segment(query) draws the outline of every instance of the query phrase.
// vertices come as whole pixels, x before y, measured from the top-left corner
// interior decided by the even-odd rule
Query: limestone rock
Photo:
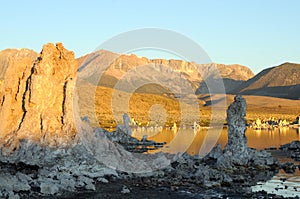
[[[0,96],[2,96],[3,90],[3,82],[5,81],[1,80],[0,81]],[[0,104],[2,104],[2,100],[4,99],[0,99]]]
[[[206,155],[206,159],[217,159],[217,165],[221,167],[230,167],[252,165],[250,166],[269,167],[275,165],[277,165],[277,161],[273,158],[271,154],[265,151],[258,151],[251,149],[247,147],[247,139],[245,135],[246,127],[246,122],[245,118],[246,114],[246,103],[245,99],[238,95],[235,98],[233,103],[229,107],[227,111],[228,133],[228,142],[224,150],[222,151],[220,146],[215,147],[210,154]]]
[[[23,48],[21,49],[8,49],[1,51],[0,52],[0,80],[3,80],[7,69],[9,67],[12,65],[18,66],[21,67],[27,64],[30,66],[33,61],[37,59],[38,53],[35,52],[29,49]],[[18,67],[17,67],[14,69],[18,70]]]
[[[284,151],[288,152],[289,156],[293,159],[297,161],[300,161],[300,141],[293,141],[293,142],[283,145],[280,147],[280,150],[284,150]]]
[[[76,73],[78,64],[74,57],[74,53],[65,49],[61,43],[54,45],[49,43],[44,46],[42,51],[36,60],[33,63],[30,58],[26,58],[25,53],[20,52],[23,56],[16,56],[12,58],[7,67],[4,79],[3,91],[0,97],[1,101],[0,106],[0,143],[14,146],[21,139],[27,139],[47,144],[53,146],[64,145],[70,142],[75,135],[75,130],[73,116],[73,92],[76,79]]]
[[[123,185],[121,192],[122,194],[126,194],[130,193],[130,191],[127,186]]]
[[[123,116],[123,123],[124,123],[123,125],[119,124],[117,126],[117,131],[122,131],[120,132],[127,134],[124,136],[131,137],[132,133],[129,123],[130,123],[130,118],[128,114],[126,112]]]
[[[225,150],[235,152],[233,153],[237,155],[241,153],[247,153],[247,139],[245,135],[246,127],[246,122],[245,118],[246,114],[246,103],[245,99],[240,96],[235,96],[234,101],[229,107],[227,111],[228,134],[228,143],[226,146]]]
[[[129,135],[130,137],[132,134],[132,132],[129,124],[130,122],[130,118],[128,114],[126,112],[123,116],[124,125],[124,129],[123,129],[125,133]]]
[[[219,166],[223,166],[226,167],[234,165],[247,165],[249,158],[247,143],[247,139],[245,135],[246,127],[246,122],[245,118],[246,114],[246,103],[245,99],[238,95],[234,98],[234,102],[229,106],[227,112],[228,134],[228,142],[223,152],[220,156],[217,161]],[[217,150],[212,150],[215,151]]]
[[[99,177],[101,178],[97,178],[97,181],[103,183],[108,183],[109,181],[105,178]]]
[[[13,131],[13,129],[18,128],[18,125],[21,120],[22,116],[22,95],[20,92],[25,89],[26,81],[21,81],[27,77],[26,71],[30,72],[30,68],[33,64],[37,57],[36,53],[27,49],[15,50],[8,49],[0,52],[0,81],[1,79],[0,88],[0,140],[9,133]],[[20,102],[20,107],[15,105]]]
[[[18,192],[23,191],[27,191],[31,188],[28,183],[27,176],[23,174],[18,172],[16,175],[11,175],[10,173],[2,172],[0,175],[0,191],[3,190],[10,191],[14,191]]]
[[[49,195],[52,195],[58,192],[59,190],[59,188],[54,184],[50,182],[48,183],[43,182],[42,184],[41,182],[40,189],[41,189],[41,193]]]
[[[95,185],[96,179],[104,183],[108,181],[104,178],[107,177],[114,176],[119,178],[118,171],[108,168],[94,158],[84,146],[77,144],[69,148],[55,148],[43,145],[26,140],[22,140],[20,143],[20,148],[14,151],[14,153],[7,155],[0,154],[0,198],[2,193],[6,193],[5,194],[23,191],[27,191],[35,194],[48,195],[63,193],[63,191],[74,191],[78,188],[80,189],[95,190]]]
[[[87,184],[85,187],[86,190],[90,190],[95,191],[96,189],[95,185],[93,184]]]

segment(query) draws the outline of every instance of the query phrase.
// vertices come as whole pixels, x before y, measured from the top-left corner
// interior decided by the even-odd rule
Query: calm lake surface
[[[143,135],[147,135],[149,140],[153,140],[159,142],[167,142],[167,145],[161,150],[164,151],[174,153],[183,152],[187,151],[190,155],[201,154],[199,155],[209,152],[212,147],[218,144],[222,144],[223,148],[225,146],[228,140],[227,133],[227,128],[217,130],[212,128],[213,129],[200,129],[199,131],[195,131],[192,129],[174,130],[164,129],[160,132],[154,132],[153,129],[146,129],[143,131],[133,130],[133,136],[141,139]],[[259,150],[271,147],[279,147],[284,144],[297,140],[300,140],[300,136],[299,129],[285,127],[287,128],[280,128],[272,130],[255,130],[248,128],[246,132],[246,136],[248,140],[248,147],[254,148]]]

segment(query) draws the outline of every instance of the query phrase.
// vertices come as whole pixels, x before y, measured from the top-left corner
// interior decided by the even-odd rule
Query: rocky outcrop
[[[248,151],[247,143],[247,139],[245,135],[246,127],[246,122],[245,118],[246,114],[246,100],[240,96],[236,96],[233,103],[229,106],[227,112],[228,134],[228,142],[225,148],[224,152],[224,156],[229,156],[232,163],[238,163],[239,165],[243,165],[247,163]]]
[[[12,132],[14,127],[18,129],[18,124],[22,117],[22,95],[21,93],[22,89],[25,90],[25,80],[21,81],[22,78],[26,79],[26,75],[25,71],[27,70],[31,71],[28,68],[33,65],[34,59],[35,61],[37,57],[37,53],[27,49],[14,50],[12,49],[8,49],[0,52],[0,108],[0,145],[4,138],[8,133]],[[14,105],[19,102],[19,107]]]
[[[14,66],[21,65],[27,65],[25,64],[31,65],[34,60],[38,57],[38,53],[37,53],[32,50],[24,48],[20,49],[8,49],[1,51],[0,52],[0,80],[3,80],[7,69],[9,67],[11,67],[11,65],[16,65]]]
[[[234,98],[234,102],[229,106],[227,112],[228,134],[228,143],[223,151],[221,145],[219,145],[212,150],[205,158],[208,161],[214,160],[219,168],[233,168],[239,166],[247,166],[264,167],[268,168],[273,167],[278,167],[278,162],[273,158],[271,154],[265,151],[258,151],[247,147],[247,139],[245,135],[246,129],[246,122],[245,118],[246,114],[246,103],[245,99],[238,95]]]
[[[128,114],[126,112],[123,116],[123,123],[125,124],[121,125],[118,125],[117,129],[121,130],[122,131],[126,134],[130,136],[132,135],[132,132],[129,124],[130,122],[130,118]]]
[[[62,193],[65,191],[74,191],[78,189],[95,190],[95,184],[98,182],[108,182],[107,178],[110,176],[118,176],[118,174],[115,170],[107,168],[107,167],[97,161],[85,148],[85,147],[79,144],[71,148],[54,148],[27,141],[21,141],[19,149],[8,156],[4,154],[0,154],[0,198],[6,198],[17,197],[25,198],[37,197],[39,198],[44,195],[52,195]]]
[[[293,142],[280,146],[280,150],[282,150],[288,153],[289,156],[296,161],[300,161],[300,141],[293,141]]]
[[[74,125],[73,110],[74,87],[78,65],[74,57],[74,53],[65,49],[61,43],[55,45],[51,44],[46,44],[43,48],[42,52],[38,55],[26,49],[16,50],[8,50],[0,52],[0,75],[2,75],[0,89],[0,174],[0,198],[19,198],[19,194],[26,192],[28,197],[34,196],[36,197],[40,194],[54,194],[67,190],[71,191],[77,188],[95,189],[94,183],[98,180],[103,182],[106,175],[117,175],[115,171],[106,167],[90,155],[84,146],[78,144],[75,146],[69,146],[74,140],[76,134]]]
[[[129,153],[125,154],[125,151],[119,147],[115,146],[116,143],[123,145],[125,149],[131,150],[134,152],[146,152],[139,146],[152,146],[156,143],[147,140],[139,141],[120,130],[111,133],[99,128],[94,130],[95,135],[92,142],[87,143],[90,147],[94,144],[101,144],[102,150],[100,152],[102,156],[107,158],[107,160],[100,158],[81,142],[77,142],[75,145],[66,147],[51,147],[28,140],[21,140],[19,148],[9,155],[5,151],[0,149],[0,178],[5,179],[8,183],[3,183],[0,179],[0,198],[19,197],[31,197],[29,196],[40,197],[50,195],[58,195],[62,194],[66,191],[75,193],[78,189],[85,190],[95,191],[97,183],[107,183],[112,177],[123,178],[122,176],[118,176],[123,173],[117,170],[113,165],[121,164],[127,161],[133,161],[128,158],[133,158]],[[141,161],[134,161],[132,166],[144,163]],[[104,142],[106,135],[111,141]],[[115,162],[114,164],[108,164],[108,161]],[[155,172],[147,175],[153,176]],[[153,162],[154,166],[159,163]],[[138,151],[133,148],[139,148]],[[116,153],[115,157],[112,153]],[[169,165],[169,161],[165,164]]]
[[[74,85],[76,78],[76,73],[78,66],[77,62],[74,57],[74,53],[65,49],[61,43],[55,45],[51,44],[46,44],[37,59],[33,63],[30,58],[26,58],[26,52],[21,51],[10,60],[5,73],[3,91],[0,97],[1,101],[0,106],[0,142],[4,144],[13,146],[21,139],[27,139],[40,142],[49,145],[64,145],[70,142],[75,137],[75,131],[73,119],[73,95]]]
[[[0,81],[0,96],[2,96],[3,90],[3,82],[5,81],[1,80]],[[0,99],[0,104],[1,104],[3,99]]]

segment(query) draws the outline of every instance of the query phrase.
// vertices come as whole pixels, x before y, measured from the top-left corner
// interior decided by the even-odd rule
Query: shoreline
[[[48,199],[52,198],[57,199],[85,198],[101,198],[105,199],[114,198],[122,198],[126,199],[133,198],[159,198],[163,199],[174,198],[195,198],[193,199],[202,198],[247,198],[300,198],[298,197],[284,197],[280,195],[269,193],[265,191],[260,191],[254,192],[250,190],[246,191],[234,191],[240,188],[238,187],[219,187],[211,188],[207,189],[200,186],[188,184],[188,185],[183,182],[179,185],[169,185],[159,184],[155,185],[151,184],[148,178],[131,179],[119,179],[113,177],[109,178],[107,183],[102,183],[100,182],[96,184],[96,191],[89,191],[67,192],[63,195],[59,196],[46,196],[41,198]],[[278,149],[279,150],[269,150],[273,157],[287,157],[288,153]],[[124,192],[123,189],[129,190],[128,192]],[[273,177],[277,175],[277,172]]]
[[[298,197],[284,197],[280,195],[273,194],[262,191],[254,192],[250,189],[240,189],[240,185],[231,186],[225,187],[215,187],[207,188],[193,184],[191,184],[181,181],[181,184],[173,185],[160,183],[154,184],[152,183],[151,178],[145,177],[136,178],[120,179],[113,177],[109,177],[106,179],[110,182],[99,182],[95,185],[97,190],[93,191],[79,190],[76,192],[66,192],[59,196],[46,196],[42,197],[40,196],[36,197],[30,196],[27,198],[41,198],[48,199],[52,198],[57,199],[86,198],[123,198],[127,199],[132,198],[160,198],[164,199],[173,198],[220,198],[275,198],[300,198]],[[271,150],[273,157],[276,157],[275,153],[287,154],[279,150]],[[254,182],[249,182],[249,188],[251,187],[250,185]],[[241,185],[245,188],[245,184]],[[130,190],[125,192],[124,190]]]
[[[111,133],[100,128],[96,129],[85,130],[79,133],[81,137],[69,147],[52,147],[28,140],[20,140],[20,148],[10,149],[3,147],[0,151],[0,179],[0,197],[9,198],[31,198],[36,197],[40,198],[55,197],[59,198],[70,197],[74,197],[92,198],[98,197],[117,198],[125,196],[129,198],[141,196],[145,197],[145,188],[148,192],[149,197],[172,198],[184,197],[201,198],[205,197],[222,198],[226,197],[237,198],[243,197],[247,198],[256,197],[278,197],[265,192],[253,193],[251,187],[260,182],[267,182],[282,169],[286,171],[294,171],[296,165],[287,163],[282,164],[265,150],[258,151],[247,146],[246,129],[246,104],[245,99],[237,95],[227,111],[228,135],[228,142],[224,148],[219,144],[203,157],[198,155],[193,156],[186,153],[169,154],[165,153],[145,154],[143,149],[150,145],[159,147],[165,144],[147,140],[147,136],[140,140],[133,137],[129,124],[129,118],[127,114],[123,115],[124,125],[119,125],[116,131]],[[282,149],[290,150],[298,148],[298,143],[292,143],[288,145],[284,145]],[[82,123],[83,127],[89,123]]]

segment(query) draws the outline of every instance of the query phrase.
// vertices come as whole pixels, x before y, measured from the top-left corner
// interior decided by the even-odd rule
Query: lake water
[[[142,138],[143,135],[148,135],[148,139],[160,142],[167,142],[166,146],[160,150],[164,152],[174,153],[183,152],[187,152],[192,155],[198,154],[203,155],[210,151],[213,146],[220,144],[224,147],[228,140],[226,128],[218,130],[210,129],[202,129],[198,131],[191,129],[176,130],[164,129],[160,132],[154,132],[153,129],[146,129],[143,131],[133,130],[133,135],[138,138]],[[296,140],[300,140],[300,136],[299,129],[291,128],[285,127],[287,128],[280,128],[272,130],[255,130],[248,128],[246,132],[246,136],[248,140],[248,147],[254,148],[259,150],[272,147],[280,148],[280,145],[289,143]],[[260,183],[256,186],[252,187],[253,191],[265,190],[269,193],[276,194],[288,197],[300,196],[300,172],[298,168],[294,174],[287,174],[282,170],[270,180],[264,183]],[[284,157],[277,156],[280,162],[292,161],[291,159]],[[281,179],[283,178],[287,179],[283,182]],[[296,164],[300,164],[300,162],[295,162]]]
[[[133,129],[133,136],[139,138],[139,139],[143,137],[143,135],[147,135],[149,140],[153,140],[159,142],[167,142],[167,145],[161,150],[172,153],[183,152],[187,151],[190,155],[201,154],[199,155],[209,152],[212,147],[218,144],[222,144],[223,148],[225,146],[228,140],[227,132],[227,128],[217,130],[212,128],[213,129],[200,129],[199,131],[195,131],[192,129],[175,130],[165,129],[161,131],[156,132],[151,129],[140,131]],[[248,128],[246,132],[246,136],[248,140],[248,147],[254,148],[259,150],[271,147],[279,147],[284,144],[297,140],[300,140],[300,136],[299,129],[285,127],[287,128],[280,128],[272,130],[255,130]]]

